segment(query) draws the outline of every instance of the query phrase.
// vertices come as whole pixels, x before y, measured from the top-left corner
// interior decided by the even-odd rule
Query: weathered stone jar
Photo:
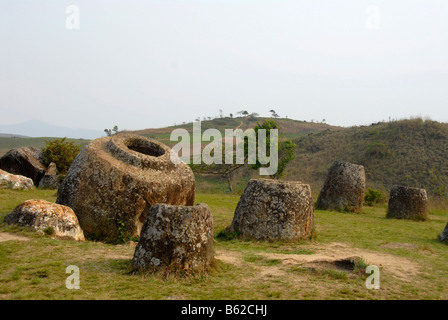
[[[415,220],[428,220],[428,201],[427,194],[425,189],[413,188],[401,186],[394,186],[391,188],[387,213],[386,217],[391,218]]]
[[[43,151],[32,147],[22,147],[18,148],[12,149],[0,158],[0,169],[1,169],[15,175],[21,175],[32,179],[35,186],[37,186],[44,175],[47,169],[43,159]]]
[[[347,162],[335,161],[330,168],[323,187],[319,195],[316,205],[318,209],[357,212],[361,212],[363,204],[366,188],[366,184],[365,171],[363,166]]]
[[[444,230],[441,235],[440,234],[439,240],[443,242],[448,242],[448,224],[447,224]]]
[[[209,208],[206,204],[198,204],[195,206],[177,206],[162,204],[155,204],[150,210],[143,226],[139,242],[134,253],[133,263],[133,267],[137,269],[149,269],[173,271],[203,271],[213,264],[214,259],[213,250],[213,220]]]
[[[51,228],[55,237],[80,241],[84,241],[84,235],[82,230],[79,225],[78,220],[72,209],[65,206],[38,199],[32,199],[24,202],[19,205],[10,213],[5,216],[4,223],[33,228],[43,233],[46,229]]]
[[[257,240],[282,241],[296,241],[309,237],[312,233],[314,225],[314,205],[310,186],[297,181],[282,181],[270,179],[251,179],[248,183],[238,203],[232,223],[228,230],[231,232],[237,232],[243,237]]]
[[[114,239],[119,235],[133,237],[140,235],[141,228],[151,206],[157,203],[163,203],[177,205],[193,205],[194,199],[195,178],[191,168],[182,162],[173,162],[171,157],[176,157],[166,145],[151,139],[132,134],[119,134],[111,137],[100,138],[93,141],[82,149],[72,165],[59,189],[57,203],[71,207],[78,217],[80,224],[86,235],[97,239],[108,240]]]
[[[32,179],[24,176],[11,174],[5,171],[0,169],[0,189],[26,190],[28,190],[34,188],[34,184]]]
[[[40,180],[39,185],[39,189],[58,189],[60,185],[60,182],[59,177],[57,173],[57,167],[55,163],[51,162],[48,167],[46,172],[43,178]]]

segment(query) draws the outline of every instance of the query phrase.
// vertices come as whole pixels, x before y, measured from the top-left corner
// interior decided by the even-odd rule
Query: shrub
[[[53,227],[50,226],[48,227],[43,230],[44,234],[48,235],[49,236],[55,235],[54,234],[55,232]]]
[[[46,145],[43,149],[44,161],[48,164],[53,162],[57,165],[58,172],[61,177],[65,176],[69,168],[73,162],[80,151],[81,147],[71,142],[66,141],[66,138],[56,140],[46,141]]]
[[[228,228],[227,228],[223,230],[222,230],[218,233],[216,237],[218,240],[225,241],[230,241],[238,238],[239,237],[239,233],[238,231],[230,232]]]
[[[382,143],[375,142],[369,144],[366,152],[368,156],[373,157],[378,157],[382,158],[388,155],[389,154],[389,150],[386,144]]]
[[[365,195],[364,202],[369,206],[373,206],[374,204],[378,204],[386,202],[385,201],[385,196],[379,191],[369,188],[366,193]]]

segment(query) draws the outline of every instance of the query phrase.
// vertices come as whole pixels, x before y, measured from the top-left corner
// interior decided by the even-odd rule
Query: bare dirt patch
[[[246,264],[245,263],[242,257],[242,253],[237,251],[221,250],[217,250],[216,253],[215,258],[224,262],[227,263],[235,265],[239,267],[240,267]]]
[[[341,269],[344,261],[349,261],[354,257],[362,258],[368,265],[375,265],[381,268],[382,272],[404,281],[409,282],[421,269],[420,265],[408,259],[389,254],[356,248],[344,243],[331,243],[313,247],[316,253],[303,255],[297,254],[264,253],[264,251],[256,254],[267,259],[278,259],[282,262],[273,266],[257,266],[260,272],[258,276],[277,275],[282,275],[287,273],[283,267],[287,266],[292,267],[297,266],[301,267],[316,266]],[[233,264],[241,267],[248,264],[243,259],[243,255],[239,252],[224,250],[220,250],[216,252],[216,258],[224,262]]]
[[[20,241],[28,241],[29,239],[29,238],[21,236],[19,236],[9,233],[4,232],[0,232],[0,242],[15,240]]]
[[[409,243],[402,243],[390,242],[392,243],[387,243],[380,246],[382,248],[400,249],[417,249],[418,247],[417,245]]]
[[[360,257],[348,257],[350,258],[345,258],[343,259],[330,261],[326,260],[318,260],[307,263],[303,265],[305,268],[318,269],[332,270],[348,272],[353,272],[355,269],[357,264],[361,260]]]

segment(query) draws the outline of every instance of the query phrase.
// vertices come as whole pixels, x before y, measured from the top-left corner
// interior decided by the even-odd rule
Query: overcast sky
[[[220,108],[227,115],[243,109],[265,115],[274,108],[280,116],[309,121],[326,119],[327,123],[345,126],[367,124],[383,120],[420,115],[448,123],[448,1],[423,1],[395,0],[379,1],[347,0],[245,1],[241,0],[207,1],[108,1],[0,0],[0,124],[12,124],[34,119],[73,128],[105,129],[117,124],[120,129],[138,129],[167,126],[205,116],[217,116]],[[79,30],[73,11],[65,12],[70,4],[79,8]]]

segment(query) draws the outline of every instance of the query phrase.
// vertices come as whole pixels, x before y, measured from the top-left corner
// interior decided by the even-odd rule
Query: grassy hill
[[[224,129],[230,129],[241,128],[243,131],[249,128],[254,128],[257,124],[257,122],[262,123],[265,119],[274,120],[278,123],[280,132],[284,134],[287,138],[294,139],[305,136],[311,133],[318,133],[327,130],[333,131],[341,128],[323,123],[314,123],[283,118],[275,119],[271,118],[257,117],[250,117],[229,118],[231,117],[218,118],[201,122],[201,127],[203,131],[210,128],[218,129],[224,137]],[[192,132],[193,125],[192,122],[174,126],[156,129],[148,129],[133,131],[128,131],[130,132],[142,135],[162,142],[170,146],[172,146],[178,142],[174,141],[170,141],[170,135],[173,129],[182,128]]]
[[[433,198],[448,199],[448,124],[428,120],[414,119],[379,123],[366,126],[343,128],[321,123],[315,123],[281,118],[276,120],[282,133],[297,144],[296,157],[287,167],[284,179],[291,180],[300,180],[311,185],[314,195],[317,196],[324,182],[327,172],[333,161],[340,160],[361,164],[365,166],[368,187],[380,190],[387,194],[393,184],[397,184],[425,188]],[[202,129],[215,128],[224,133],[224,129],[239,127],[244,130],[255,127],[256,123],[273,118],[232,118],[226,117],[201,122]],[[12,138],[0,137],[0,156],[15,147],[26,146],[43,147],[46,141],[56,138]],[[181,125],[155,129],[145,129],[131,132],[158,140],[170,146],[178,143],[170,141],[170,134],[174,128],[182,128],[192,131],[192,123],[186,123]],[[226,181],[217,176],[197,176],[197,183],[199,190],[207,190],[207,192],[223,192],[228,189]],[[234,176],[235,191],[239,192],[243,190],[248,179],[256,176],[256,172],[243,169]],[[90,140],[80,139],[68,139],[80,145],[86,144]]]
[[[391,186],[395,184],[425,188],[431,196],[448,198],[448,124],[417,119],[374,124],[369,126],[354,127],[336,131],[326,131],[293,140],[297,144],[296,157],[289,165],[287,169],[287,179],[300,180],[311,184],[314,192],[318,193],[322,186],[328,170],[334,160],[342,160],[364,165],[366,170],[367,186],[382,190],[387,193]]]
[[[361,164],[365,166],[368,187],[378,189],[387,194],[393,184],[397,184],[425,188],[432,198],[443,199],[445,204],[448,196],[448,124],[428,120],[414,119],[377,123],[372,125],[343,128],[321,123],[314,123],[281,118],[276,120],[282,133],[297,144],[296,157],[287,167],[284,179],[291,180],[300,180],[311,185],[316,198],[325,180],[327,172],[333,161],[340,160]],[[222,118],[201,122],[202,129],[215,128],[223,132],[227,128],[235,128],[239,126],[244,130],[255,126],[257,121],[262,122],[265,118],[248,118]],[[170,142],[170,132],[176,128],[183,128],[192,131],[192,123],[187,123],[182,125],[158,129],[146,129],[133,132],[161,141],[172,146],[177,142]],[[197,177],[198,190],[223,192],[227,189],[226,182],[219,177],[202,175]],[[234,177],[235,191],[241,192],[249,178],[256,177],[256,172],[244,169],[238,172]]]
[[[11,138],[13,137],[0,137],[0,157],[2,156],[10,150],[14,148],[29,146],[39,148],[45,147],[45,141],[53,140],[60,138],[48,137],[41,137],[37,138],[25,137],[16,138],[18,137]],[[88,143],[91,140],[83,139],[67,139],[67,141],[72,141],[76,144],[82,146]]]

